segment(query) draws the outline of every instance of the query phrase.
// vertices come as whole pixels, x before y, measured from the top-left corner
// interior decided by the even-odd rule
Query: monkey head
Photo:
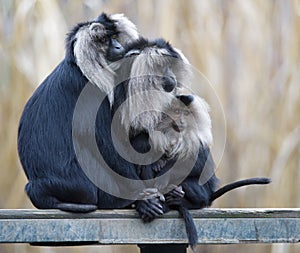
[[[122,121],[124,125],[136,131],[145,130],[149,131],[154,128],[156,124],[160,121],[161,116],[161,112],[164,112],[166,106],[170,104],[176,91],[183,79],[187,77],[185,70],[187,62],[186,57],[182,58],[182,53],[172,47],[169,43],[162,39],[150,40],[141,38],[136,41],[127,45],[125,57],[131,59],[129,79],[127,86],[128,103],[122,114]]]
[[[129,43],[137,39],[139,35],[133,23],[127,19],[124,15],[120,14],[107,15],[103,13],[93,21],[81,23],[74,27],[67,37],[67,58],[72,62],[76,64],[87,79],[98,87],[107,94],[111,92],[114,86],[114,78],[115,70],[120,66],[111,63],[121,59],[125,53],[124,46]]]
[[[211,120],[209,114],[209,108],[207,103],[201,98],[195,95],[188,94],[190,95],[178,95],[174,97],[170,105],[165,111],[161,120],[156,127],[156,132],[153,132],[151,136],[151,141],[156,149],[165,151],[169,156],[182,158],[187,157],[192,154],[196,154],[201,146],[199,145],[208,146],[212,145]]]

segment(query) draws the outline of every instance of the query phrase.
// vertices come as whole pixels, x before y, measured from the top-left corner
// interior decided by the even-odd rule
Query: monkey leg
[[[208,187],[202,186],[204,185],[199,185],[199,183],[195,181],[189,181],[187,180],[181,184],[185,193],[185,195],[183,199],[184,205],[189,209],[200,209],[208,206],[211,204],[209,198],[211,194],[212,190]]]
[[[47,179],[36,179],[38,180],[33,180],[28,183],[25,188],[26,192],[28,195],[34,206],[40,209],[59,209],[63,211],[82,213],[90,212],[95,211],[97,207],[89,197],[93,194],[88,194],[88,192],[77,189],[71,189],[66,186],[68,185],[61,184],[64,182],[54,182]]]
[[[87,204],[69,203],[58,203],[55,208],[64,211],[78,213],[85,213],[92,212],[97,210],[97,205]]]

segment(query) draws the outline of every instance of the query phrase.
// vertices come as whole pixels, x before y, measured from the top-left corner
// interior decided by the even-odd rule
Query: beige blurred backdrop
[[[39,83],[48,75],[64,56],[64,41],[67,33],[76,23],[94,18],[103,11],[109,13],[122,12],[132,20],[144,36],[150,38],[163,37],[182,50],[192,64],[210,80],[222,103],[227,125],[227,141],[222,160],[218,167],[217,174],[223,184],[234,180],[252,176],[271,176],[273,183],[269,186],[245,188],[229,193],[214,203],[213,207],[300,207],[300,37],[300,1],[294,0],[180,0],[176,1],[168,0],[113,1],[105,0],[0,0],[0,138],[0,162],[1,166],[0,189],[0,208],[33,208],[23,191],[26,180],[18,159],[16,145],[18,122],[25,103]],[[0,252],[108,252],[138,252],[138,248],[134,246],[110,247],[106,246],[88,247],[46,248],[14,244],[0,246]],[[278,244],[280,245],[239,245],[217,246],[198,246],[197,252],[270,252],[275,253],[300,251],[299,245]],[[214,124],[219,124],[217,119]]]

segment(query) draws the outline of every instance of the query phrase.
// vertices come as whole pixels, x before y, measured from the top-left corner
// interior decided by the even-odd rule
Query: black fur
[[[41,84],[34,93],[27,103],[21,116],[18,133],[18,150],[21,163],[28,179],[25,189],[32,202],[37,208],[46,209],[56,208],[73,212],[89,212],[99,208],[123,208],[134,202],[131,200],[121,199],[108,194],[98,189],[87,177],[78,163],[72,143],[72,119],[75,106],[79,96],[88,81],[76,64],[73,48],[76,34],[80,28],[89,23],[80,23],[70,32],[66,41],[66,54],[64,59]],[[110,130],[111,116],[110,105],[107,97],[100,107],[96,123],[96,137],[99,147],[111,168],[137,179],[133,165],[125,161],[118,156],[112,144]],[[103,13],[96,22],[104,22],[108,34],[115,34],[114,25]],[[84,132],[80,138],[85,139]],[[96,92],[102,91],[95,87]]]
[[[152,40],[149,40],[143,37],[140,37],[139,39],[133,42],[126,45],[125,48],[126,51],[129,55],[131,50],[137,50],[141,51],[147,48],[152,47],[156,48],[165,49],[167,50],[170,57],[175,57],[173,58],[179,59],[181,58],[179,54],[173,48],[170,43],[165,40],[161,38]]]

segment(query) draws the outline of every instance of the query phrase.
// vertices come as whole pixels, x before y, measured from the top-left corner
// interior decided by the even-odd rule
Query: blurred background
[[[227,141],[222,160],[218,167],[217,174],[223,184],[242,178],[256,176],[270,176],[273,182],[270,186],[243,188],[226,195],[214,203],[213,207],[300,207],[300,201],[300,0],[275,0],[271,1],[251,0],[177,0],[131,0],[127,1],[91,0],[0,0],[0,144],[0,162],[1,166],[0,189],[0,208],[33,208],[24,192],[26,180],[18,159],[16,145],[18,122],[25,103],[39,83],[43,80],[64,57],[64,42],[66,34],[76,23],[94,18],[103,11],[109,13],[122,12],[132,20],[144,36],[150,38],[162,37],[171,42],[175,47],[180,48],[194,66],[209,79],[217,93],[223,106],[227,125]],[[106,246],[62,248],[44,248],[13,244],[14,245],[0,245],[0,252],[108,252],[138,252],[138,248],[134,246],[110,247]],[[256,245],[198,246],[197,252],[252,252],[291,253],[300,251],[300,245],[276,244],[272,245]],[[218,125],[218,118],[213,124]]]

